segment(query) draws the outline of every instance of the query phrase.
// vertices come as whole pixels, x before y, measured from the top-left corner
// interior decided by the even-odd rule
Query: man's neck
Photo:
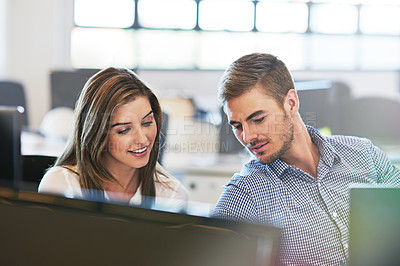
[[[291,147],[280,159],[285,162],[292,166],[302,170],[310,175],[317,180],[317,167],[319,162],[320,156],[318,148],[312,141],[307,129],[303,123],[297,125],[297,129],[294,133],[294,138]]]

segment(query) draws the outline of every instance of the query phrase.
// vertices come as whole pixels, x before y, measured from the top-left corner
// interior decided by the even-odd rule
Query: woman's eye
[[[117,131],[118,134],[123,135],[128,133],[130,129],[128,128],[126,129],[124,129]]]
[[[153,121],[146,121],[148,122],[143,122],[142,125],[146,127],[147,127],[153,124]]]

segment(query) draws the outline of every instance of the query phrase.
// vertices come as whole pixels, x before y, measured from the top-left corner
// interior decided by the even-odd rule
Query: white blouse
[[[46,172],[39,185],[38,192],[43,193],[56,194],[74,198],[82,198],[83,196],[81,187],[79,181],[79,177],[75,170],[76,170],[76,166],[61,167],[63,166],[55,166]],[[155,182],[156,196],[155,200],[156,208],[159,207],[174,210],[177,208],[183,208],[186,204],[188,200],[188,193],[186,189],[176,178],[169,176],[159,175],[158,178]],[[137,191],[129,201],[129,204],[138,205],[142,202],[141,188],[139,184]],[[106,191],[104,191],[105,198],[109,199]],[[163,170],[158,164],[157,167]]]

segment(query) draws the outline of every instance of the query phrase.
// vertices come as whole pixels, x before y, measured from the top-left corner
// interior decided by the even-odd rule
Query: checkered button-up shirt
[[[320,159],[317,169],[317,179],[297,168],[291,166],[279,159],[267,165],[262,164],[256,160],[252,160],[244,166],[240,174],[236,174],[231,178],[219,200],[214,211],[214,216],[230,219],[235,219],[273,224],[282,228],[282,235],[279,259],[282,265],[338,265],[348,263],[349,221],[349,186],[356,183],[400,185],[400,170],[390,162],[385,154],[367,139],[348,136],[335,136],[323,137],[316,129],[306,126],[313,142],[319,147]]]

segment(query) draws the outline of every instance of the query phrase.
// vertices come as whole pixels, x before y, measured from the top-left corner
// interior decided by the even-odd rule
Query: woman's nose
[[[146,134],[146,133],[143,129],[139,128],[136,130],[135,131],[133,135],[133,141],[136,143],[145,143],[147,139]]]

